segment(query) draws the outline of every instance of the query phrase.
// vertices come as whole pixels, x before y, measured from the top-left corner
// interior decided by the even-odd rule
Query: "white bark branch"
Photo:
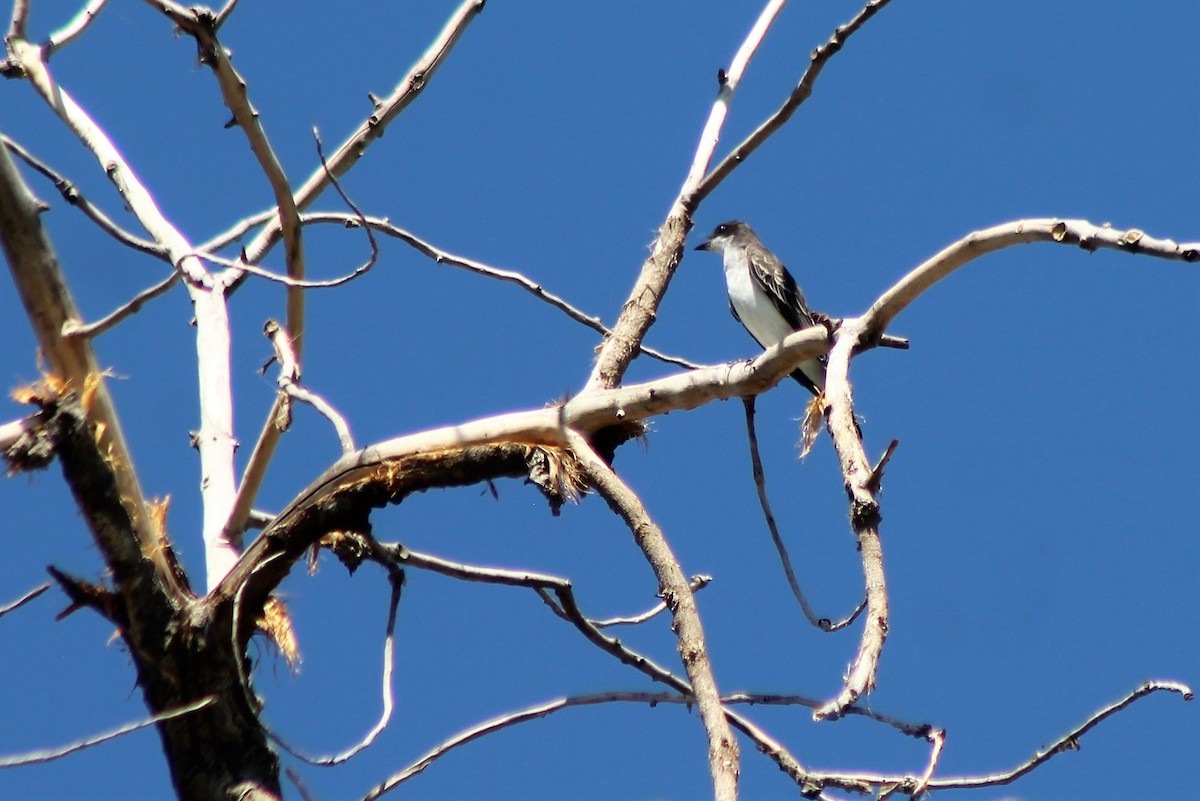
[[[89,0],[79,12],[61,28],[51,33],[47,40],[42,45],[46,58],[76,40],[90,25],[106,4],[108,0]]]
[[[740,759],[738,744],[729,726],[719,694],[694,594],[685,575],[659,526],[652,520],[637,494],[606,464],[579,433],[566,428],[568,445],[584,467],[590,483],[625,522],[655,573],[663,598],[671,612],[680,656],[693,688],[709,744],[709,763],[716,801],[736,801]]]
[[[206,558],[206,574],[211,581],[224,575],[237,557],[223,533],[234,499],[234,448],[232,394],[230,372],[230,331],[224,286],[209,276],[185,236],[167,220],[149,191],[104,131],[50,75],[40,48],[18,39],[9,46],[31,84],[75,135],[92,152],[142,226],[167,253],[172,263],[183,275],[195,310],[201,419],[197,441],[201,462],[202,526]]]

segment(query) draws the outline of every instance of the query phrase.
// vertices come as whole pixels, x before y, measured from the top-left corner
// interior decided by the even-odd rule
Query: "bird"
[[[744,222],[735,220],[719,224],[708,239],[694,249],[722,254],[729,305],[734,317],[765,350],[790,334],[816,324],[803,293],[792,276],[778,258],[766,248],[751,227]],[[826,359],[823,355],[801,363],[790,376],[818,398],[825,389]]]

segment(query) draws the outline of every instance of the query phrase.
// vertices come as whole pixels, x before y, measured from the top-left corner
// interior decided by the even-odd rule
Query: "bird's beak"
[[[696,246],[693,250],[704,251],[711,251],[711,239],[709,239]]]

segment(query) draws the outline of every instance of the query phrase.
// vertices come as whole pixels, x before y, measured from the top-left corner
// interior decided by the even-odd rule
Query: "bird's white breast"
[[[762,347],[766,348],[776,343],[793,331],[751,276],[747,259],[734,257],[726,260],[724,269],[729,299],[740,320]]]

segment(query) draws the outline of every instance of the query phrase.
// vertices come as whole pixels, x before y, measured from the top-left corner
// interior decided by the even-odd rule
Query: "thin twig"
[[[301,214],[301,224],[333,224],[349,227],[364,225],[376,231],[404,242],[437,263],[461,268],[483,276],[514,284],[562,312],[572,319],[605,336],[611,335],[611,331],[598,316],[588,314],[547,289],[540,283],[518,272],[491,266],[479,261],[451,253],[390,222],[387,218],[351,215],[340,212],[316,212]],[[247,266],[244,262],[218,257],[214,252],[241,239],[251,230],[263,224],[276,215],[275,209],[263,211],[242,220],[198,247],[195,254],[213,263],[232,268],[239,267],[259,277],[290,286],[318,289],[340,286],[357,277],[363,270],[328,279],[295,281],[282,274],[256,266]],[[669,355],[648,346],[641,346],[640,353],[662,362],[694,370],[701,365],[678,356]],[[886,334],[881,344],[900,348],[899,339]]]
[[[714,153],[729,112],[729,106],[749,64],[787,0],[770,0],[766,4],[733,58],[728,70],[718,71],[718,96],[711,109],[708,118],[700,136],[700,141],[680,194],[687,195],[700,184]]]
[[[605,635],[584,616],[577,605],[570,581],[549,575],[464,564],[413,551],[398,543],[380,543],[372,540],[373,557],[420,569],[425,569],[463,580],[548,590],[554,593],[564,618],[597,647],[655,681],[662,683],[689,699],[695,696],[691,684],[615,638]],[[809,775],[785,747],[748,719],[732,710],[723,709],[730,723],[754,742],[757,747],[798,783],[804,785]],[[860,790],[858,783],[852,783],[844,789]]]
[[[591,620],[592,624],[598,629],[602,629],[615,626],[630,625],[639,625],[646,622],[660,614],[667,609],[666,601],[661,601],[653,607],[638,615],[627,617],[617,617],[601,620]],[[694,594],[705,588],[712,581],[712,577],[707,575],[696,575],[691,577],[689,584],[690,589]]]
[[[39,159],[17,142],[6,135],[0,134],[0,140],[6,148],[36,171],[53,182],[56,188],[67,203],[79,209],[86,216],[94,222],[106,233],[123,244],[166,261],[168,260],[165,248],[158,244],[132,234],[115,223],[101,210],[85,198],[74,183]]]
[[[346,174],[366,152],[371,144],[383,136],[389,124],[421,94],[471,23],[483,9],[485,0],[464,0],[456,8],[431,44],[396,86],[392,94],[386,98],[376,99],[373,111],[361,125],[338,147],[329,161],[329,168],[318,167],[295,193],[296,205],[301,210],[308,208],[330,184],[329,176],[341,177]],[[248,260],[257,264],[280,239],[280,220],[267,218],[266,226],[247,247]]]
[[[47,591],[52,585],[48,582],[33,589],[15,601],[0,607],[0,618],[35,599]]]
[[[307,756],[282,740],[277,733],[267,730],[271,739],[295,757],[310,764],[320,766],[331,766],[344,763],[371,745],[387,726],[394,709],[394,696],[392,686],[394,655],[395,627],[398,607],[404,583],[403,573],[393,564],[385,563],[391,588],[390,605],[385,637],[382,677],[382,712],[379,720],[361,741],[341,753],[325,756]]]
[[[214,22],[214,30],[218,31],[228,18],[238,4],[238,0],[228,0],[222,8],[216,15]]]
[[[161,281],[141,291],[125,304],[117,308],[101,319],[88,324],[73,320],[65,322],[62,328],[62,336],[67,337],[93,338],[110,330],[127,318],[138,312],[145,303],[164,294],[180,282],[180,273],[173,273]]]
[[[760,457],[754,420],[755,396],[745,396],[743,399],[753,474],[759,500],[772,540],[778,554],[791,590],[811,625],[824,631],[831,632],[850,626],[866,606],[865,598],[848,617],[840,621],[834,622],[827,618],[818,618],[811,607],[796,578],[789,554],[780,533],[767,496],[765,484],[765,474]]]
[[[945,730],[939,729],[930,729],[927,739],[932,743],[929,760],[925,771],[919,779],[915,789],[910,795],[912,799],[917,799],[925,793],[931,779],[937,768],[940,758],[945,746],[946,736]]]
[[[333,188],[346,206],[354,213],[354,219],[363,230],[368,240],[370,255],[368,259],[353,272],[354,277],[369,272],[379,259],[379,247],[371,227],[367,225],[365,216],[359,207],[347,194],[339,181],[330,168],[324,151],[324,147],[318,129],[314,126],[312,130],[317,153],[321,166],[325,171]],[[302,220],[297,223],[303,225]]]
[[[1151,681],[1142,685],[1121,700],[1098,711],[1081,724],[1009,771],[986,775],[931,778],[899,774],[830,772],[809,772],[806,779],[815,787],[858,788],[856,792],[871,792],[870,788],[891,793],[900,792],[912,795],[924,784],[925,790],[962,789],[1007,785],[1027,774],[1059,754],[1079,749],[1079,739],[1102,722],[1144,697],[1162,691],[1178,693],[1186,702],[1193,699],[1192,690],[1184,684],[1170,681]],[[940,754],[938,730],[931,729],[918,735],[934,743],[936,754],[931,754],[930,764],[936,765],[936,759]]]
[[[518,272],[491,266],[479,261],[456,255],[437,247],[406,230],[394,225],[386,218],[364,217],[361,223],[389,236],[399,239],[440,265],[448,265],[461,268],[483,276],[514,284],[562,312],[572,319],[605,336],[612,333],[598,317],[585,313],[559,296],[545,289],[543,285]],[[335,223],[349,226],[359,222],[354,218],[341,213],[306,213],[302,217],[303,223]],[[640,351],[648,356],[663,362],[690,369],[700,367],[696,363],[643,346]]]
[[[336,432],[344,455],[357,450],[348,425],[342,415],[320,396],[300,386],[300,370],[291,338],[277,321],[268,320],[264,327],[264,333],[272,343],[280,369],[277,383],[283,396],[297,399],[311,405],[331,423]],[[280,412],[274,420],[282,432],[287,429],[290,423],[290,405],[276,403]]]
[[[614,692],[567,698],[560,698],[495,717],[477,724],[459,732],[428,751],[409,766],[390,776],[363,796],[362,801],[374,801],[423,771],[441,757],[455,749],[494,732],[525,722],[545,717],[555,712],[570,708],[626,700],[642,700],[628,697],[635,694]]]
[[[288,778],[293,783],[301,797],[302,801],[317,801],[315,795],[313,795],[294,766],[287,766],[285,769],[285,774]],[[231,2],[236,2],[236,0],[231,0]]]
[[[253,264],[248,263],[241,259],[226,258],[204,250],[197,250],[185,255],[195,257],[230,270],[234,270],[280,284],[290,289],[302,290],[335,288],[344,285],[361,274],[359,270],[329,279],[299,279]]]
[[[1158,692],[1170,692],[1178,694],[1186,701],[1193,701],[1194,693],[1187,685],[1172,681],[1148,681],[1134,690],[1125,697],[1095,712],[1082,723],[1057,739],[1051,745],[1039,749],[1033,756],[1010,770],[984,776],[947,777],[929,780],[927,785],[930,790],[1006,785],[1029,773],[1058,754],[1078,750],[1080,738],[1108,718],[1116,714],[1142,698]]]
[[[47,59],[57,51],[79,38],[86,29],[98,15],[106,4],[108,0],[89,0],[85,6],[70,20],[61,28],[51,33],[42,46]]]
[[[271,219],[278,217],[278,210],[273,207],[248,216],[238,221],[221,233],[198,245],[197,250],[203,253],[213,253],[238,242],[252,230],[264,224]]]
[[[884,453],[876,463],[872,469],[866,481],[867,488],[874,492],[878,492],[882,481],[883,472],[899,444],[899,440],[893,439],[889,444]]]
[[[661,705],[691,705],[696,703],[695,696],[673,693],[653,693],[629,691],[609,691],[577,696],[561,697],[499,715],[462,730],[430,749],[419,758],[378,785],[363,797],[363,801],[373,801],[424,771],[439,759],[454,750],[492,733],[569,709],[609,703],[630,703],[645,704],[655,707]],[[767,696],[754,696],[740,693],[721,698],[724,705],[794,703],[794,698]],[[833,786],[850,785],[844,789],[857,788],[860,781],[839,782],[836,777],[829,777],[828,784]]]
[[[155,715],[141,721],[127,724],[111,730],[58,748],[42,750],[20,755],[0,757],[0,768],[16,767],[49,762],[135,731],[186,715],[215,704],[217,700],[216,696],[209,696],[192,703]]]

